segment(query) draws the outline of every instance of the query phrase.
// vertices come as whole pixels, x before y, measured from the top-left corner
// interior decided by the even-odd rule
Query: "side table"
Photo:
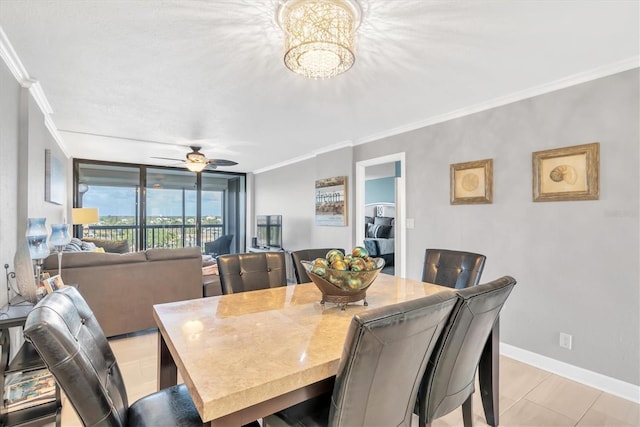
[[[36,405],[13,411],[9,411],[4,404],[4,392],[6,376],[11,373],[35,371],[46,367],[33,346],[28,342],[24,342],[14,357],[10,361],[11,347],[10,327],[23,327],[28,314],[33,309],[33,304],[24,302],[17,305],[6,305],[0,309],[0,346],[2,347],[0,355],[0,396],[2,396],[3,402],[0,408],[0,426],[39,426],[49,423],[55,422],[56,426],[60,426],[61,405],[60,390],[56,385],[55,401]]]

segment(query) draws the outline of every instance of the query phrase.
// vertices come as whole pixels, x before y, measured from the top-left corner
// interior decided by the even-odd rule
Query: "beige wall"
[[[354,147],[351,156],[354,162],[406,151],[407,217],[415,219],[415,228],[407,230],[407,277],[420,279],[424,249],[434,247],[476,251],[488,256],[482,280],[487,281],[506,274],[513,275],[519,282],[502,314],[502,341],[521,349],[635,385],[640,385],[640,326],[639,173],[639,70],[635,69],[482,112]],[[290,215],[306,226],[295,241],[295,247],[353,246],[354,233],[351,227],[328,230],[313,225],[313,180],[336,174],[347,174],[353,182],[353,165],[337,164],[316,159],[255,175],[255,208],[258,213],[275,193],[285,222]],[[600,141],[601,158],[600,201],[532,203],[531,152],[541,150],[588,143]],[[490,205],[449,205],[449,164],[486,158],[494,158],[494,202]],[[558,344],[560,331],[573,335],[573,351],[562,349]],[[334,158],[327,152],[322,159]]]

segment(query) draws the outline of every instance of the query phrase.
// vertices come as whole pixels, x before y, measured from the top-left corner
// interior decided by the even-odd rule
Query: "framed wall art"
[[[533,179],[533,202],[554,201],[589,200],[597,200],[599,196],[599,142],[587,144],[535,152],[532,155]]]
[[[49,149],[45,149],[45,201],[59,205],[64,204],[65,192],[65,184],[64,169],[61,161],[53,155]]]
[[[316,225],[325,226],[347,226],[347,190],[346,188],[347,176],[340,176],[324,179],[316,180],[315,185],[315,221]]]
[[[462,163],[451,164],[450,169],[450,202],[452,205],[465,204],[492,204],[493,159],[482,160]]]

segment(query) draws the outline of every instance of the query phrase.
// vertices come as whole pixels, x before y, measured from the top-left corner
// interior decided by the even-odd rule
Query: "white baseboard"
[[[500,342],[500,353],[505,356],[553,373],[558,375],[631,401],[636,403],[640,403],[640,386],[629,383],[572,365],[526,350],[507,344]]]

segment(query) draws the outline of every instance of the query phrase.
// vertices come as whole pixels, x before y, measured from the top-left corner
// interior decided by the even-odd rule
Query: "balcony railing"
[[[197,234],[195,225],[149,225],[145,226],[146,234],[146,248],[170,248],[189,247],[196,246],[197,238]],[[113,225],[109,226],[101,225],[90,225],[89,229],[92,236],[99,239],[114,240],[127,240],[132,249],[142,249],[138,243],[140,225]],[[204,247],[204,243],[212,241],[224,234],[224,224],[203,224],[201,227],[201,246]]]

